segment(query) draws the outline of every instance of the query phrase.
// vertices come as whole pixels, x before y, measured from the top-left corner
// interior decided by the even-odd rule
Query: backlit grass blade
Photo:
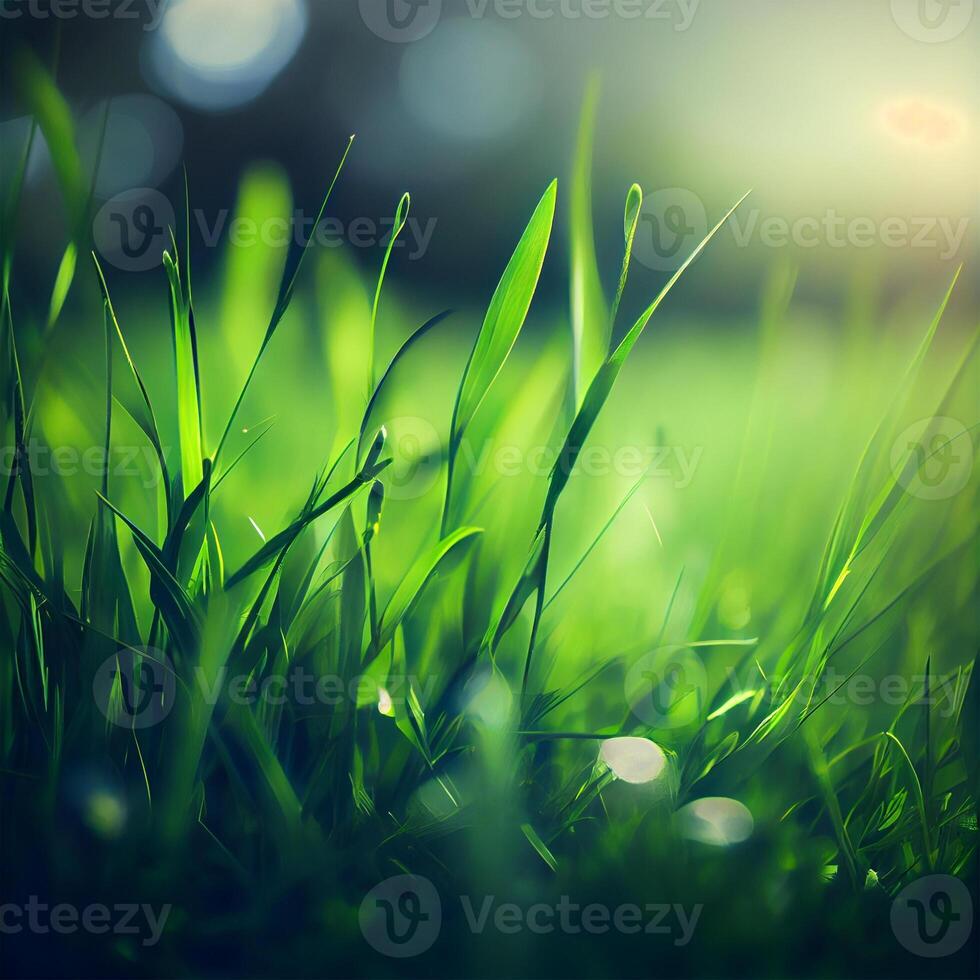
[[[77,260],[77,246],[73,240],[66,248],[59,265],[49,304],[49,309],[45,329],[50,330],[56,322],[62,310],[75,275]]]
[[[313,235],[299,246],[293,260],[287,258],[277,297],[276,303],[257,353],[238,395],[214,454],[213,461],[217,462],[223,447],[263,355],[291,302],[294,286]],[[332,192],[343,168],[355,137],[352,135],[349,140],[327,191],[323,199],[313,227],[317,227],[321,221]]]
[[[569,583],[608,531],[620,513],[647,479],[648,474],[644,473],[632,486],[627,492],[616,507],[613,512],[562,582],[554,591],[545,603],[544,609],[550,606]]]
[[[549,526],[544,526],[539,528],[532,544],[523,572],[511,592],[505,605],[498,618],[485,637],[484,646],[492,656],[500,641],[516,620],[530,595],[542,587],[542,571],[548,544]]]
[[[384,280],[392,250],[398,237],[405,226],[409,213],[411,201],[410,195],[406,192],[401,198],[397,207],[393,222],[392,230],[386,246],[376,286],[372,308],[368,339],[368,367],[367,390],[369,398],[375,389],[374,358],[376,324],[382,289]]]
[[[559,497],[565,486],[584,443],[606,401],[627,358],[656,310],[687,269],[749,194],[745,194],[714,226],[673,274],[666,284],[603,363],[588,389],[582,405],[573,421],[552,473],[541,521],[542,526],[552,518]]]
[[[183,653],[190,657],[196,653],[203,628],[203,621],[192,600],[167,567],[163,555],[148,536],[118,508],[99,493],[100,499],[125,523],[132,533],[135,546],[146,564],[151,576],[153,600],[161,614],[171,635]]]
[[[638,225],[643,199],[642,190],[638,184],[633,183],[628,191],[624,211],[624,253],[619,280],[610,314],[609,331],[611,336],[628,276],[633,244]]]
[[[914,795],[916,810],[920,820],[920,828],[922,833],[924,854],[927,865],[931,870],[934,866],[934,857],[930,824],[921,784],[917,771],[905,747],[896,735],[890,731],[884,731],[881,736],[890,740],[898,749],[907,771]]]
[[[567,437],[552,469],[534,548],[524,574],[508,600],[504,615],[488,638],[491,655],[506,630],[516,619],[531,594],[536,594],[537,598],[528,651],[523,673],[522,700],[526,692],[534,646],[544,602],[551,533],[557,502],[569,478],[586,439],[609,395],[627,358],[655,311],[680,277],[748,195],[746,193],[715,225],[676,271],[619,344],[603,363],[589,388],[581,407],[574,418]],[[626,226],[635,225],[634,209],[640,207],[631,187],[626,210]],[[539,546],[540,555],[534,555]]]
[[[374,389],[363,415],[359,431],[357,456],[359,460],[365,437],[368,431],[376,428],[374,421],[375,410],[380,400],[383,391],[398,362],[405,356],[415,343],[449,315],[451,311],[447,310],[434,316],[417,328],[401,346],[395,354]]]
[[[577,411],[587,388],[609,350],[610,325],[595,253],[592,204],[592,159],[599,94],[599,81],[593,75],[587,86],[582,106],[574,165],[571,178],[569,223],[570,237],[570,305],[573,347],[572,412]]]
[[[372,481],[389,464],[390,459],[379,462],[367,462],[354,478],[320,504],[307,510],[285,529],[272,537],[235,573],[226,580],[225,589],[230,589],[267,564],[288,547],[305,527]]]
[[[557,184],[557,179],[550,184],[538,204],[494,292],[482,326],[466,366],[455,403],[450,430],[447,488],[441,528],[445,534],[449,520],[454,460],[465,431],[507,359],[523,325],[535,292],[550,238],[556,204]]]
[[[94,623],[110,633],[115,630],[119,636],[133,643],[139,643],[140,639],[130,589],[121,565],[115,519],[108,507],[100,501],[91,524],[81,583],[80,614],[84,621]],[[103,448],[106,460],[110,459],[113,399],[112,394],[112,327],[107,309],[103,303],[106,387],[105,410],[105,424]],[[100,484],[102,496],[108,498],[110,466],[104,465]],[[95,642],[104,649],[104,639],[96,641],[92,635],[86,635],[86,645]]]
[[[176,259],[165,251],[163,259],[169,282],[171,302],[171,316],[177,395],[177,415],[183,489],[185,497],[203,479],[203,452],[201,432],[201,410],[197,347],[189,294],[190,283],[183,287]]]
[[[148,438],[155,452],[161,473],[169,523],[170,506],[169,475],[165,454],[156,419],[146,386],[133,360],[115,312],[103,272],[97,257],[93,251],[92,256],[102,292],[105,305],[119,341],[131,374],[137,386],[146,414],[141,418],[134,416]]]
[[[482,528],[463,527],[455,530],[418,556],[389,601],[381,617],[378,650],[382,650],[391,640],[398,625],[407,617],[426,584],[437,570],[440,564],[455,546],[482,533]]]
[[[853,476],[850,488],[839,509],[832,534],[824,553],[816,590],[811,602],[810,616],[828,606],[850,571],[850,564],[861,546],[866,531],[884,500],[880,499],[862,514],[860,527],[856,529],[852,527],[857,518],[861,499],[870,479],[882,445],[908,397],[913,383],[927,354],[950,299],[962,267],[958,267],[937,311],[894,393],[892,400],[864,449]],[[847,536],[854,534],[849,555],[844,559],[844,551],[847,547]]]
[[[73,282],[77,266],[78,244],[77,240],[70,240],[60,262],[52,292],[45,329],[46,334],[53,329],[61,313]],[[107,99],[103,111],[94,164],[89,184],[87,196],[83,206],[83,211],[86,233],[90,223],[105,142],[111,99]]]
[[[81,163],[75,142],[73,121],[68,106],[47,70],[35,54],[25,46],[19,46],[11,57],[15,85],[22,102],[34,116],[45,138],[54,168],[63,194],[71,225],[71,234],[76,241],[84,237],[85,201],[85,181]]]
[[[13,519],[15,487],[20,486],[27,520],[27,542],[31,556],[35,554],[37,542],[37,512],[33,481],[27,445],[27,435],[29,427],[29,420],[24,393],[24,386],[9,298],[4,288],[5,300],[3,304],[4,320],[0,327],[6,340],[8,363],[5,367],[10,381],[8,407],[13,419],[14,449],[13,462],[8,477],[3,511]]]
[[[253,240],[239,240],[231,235],[222,251],[218,323],[227,360],[221,367],[230,379],[246,375],[254,354],[251,344],[260,342],[267,324],[268,311],[274,307],[289,250],[289,243],[260,235]],[[228,217],[230,223],[256,228],[272,216],[286,220],[293,210],[293,199],[287,176],[279,167],[266,163],[250,165],[239,181],[234,209]],[[215,223],[209,239],[225,234],[226,226]]]
[[[521,829],[530,844],[538,855],[550,869],[552,871],[557,871],[558,863],[554,855],[530,823],[522,823]]]

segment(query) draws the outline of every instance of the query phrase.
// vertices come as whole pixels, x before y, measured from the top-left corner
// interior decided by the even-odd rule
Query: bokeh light
[[[265,0],[261,3],[241,3],[236,0],[172,0],[160,28],[147,42],[143,54],[143,65],[149,81],[158,89],[189,105],[206,110],[223,110],[244,104],[261,94],[294,56],[306,31],[308,13],[302,0]]]

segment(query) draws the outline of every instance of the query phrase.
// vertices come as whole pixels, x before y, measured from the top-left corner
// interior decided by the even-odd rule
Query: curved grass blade
[[[417,328],[401,346],[395,354],[375,387],[363,415],[359,431],[358,442],[357,459],[361,458],[361,449],[366,433],[373,428],[372,423],[373,414],[385,385],[398,363],[408,352],[410,348],[434,327],[449,315],[452,311],[446,310],[434,316]]]
[[[192,601],[168,568],[163,554],[141,529],[110,501],[99,493],[100,500],[118,517],[123,521],[132,533],[134,543],[150,572],[152,597],[174,639],[185,654],[191,655],[196,651],[203,628],[203,622]]]
[[[542,526],[552,518],[559,497],[565,486],[584,443],[608,397],[628,356],[656,310],[683,274],[748,195],[746,192],[707,234],[670,278],[666,284],[603,363],[590,386],[579,410],[574,419],[562,449],[553,468],[541,521]]]
[[[189,282],[186,291],[182,285],[176,259],[165,251],[162,259],[168,276],[171,301],[171,319],[177,392],[177,415],[181,463],[181,475],[185,496],[202,482],[203,476],[203,453],[201,429],[201,406],[196,337],[190,303]]]
[[[27,435],[29,427],[29,417],[26,407],[23,381],[8,293],[5,287],[3,308],[4,312],[5,334],[10,346],[7,351],[13,391],[9,396],[12,408],[15,449],[13,464],[10,470],[4,503],[4,511],[13,522],[14,495],[16,486],[20,484],[26,515],[29,552],[33,557],[37,544],[37,510],[29,455],[27,449]]]
[[[37,56],[27,46],[18,46],[11,58],[14,82],[21,100],[31,112],[43,133],[62,192],[71,223],[72,238],[79,242],[83,237],[86,207],[85,200],[85,184],[82,165],[75,143],[73,122],[69,108],[48,71]]]
[[[544,609],[547,609],[569,583],[597,546],[615,521],[620,513],[647,479],[648,473],[644,473],[626,493],[613,512],[586,549],[563,581],[547,600],[544,605]]]
[[[860,498],[870,479],[874,463],[887,439],[890,427],[906,402],[912,385],[927,354],[950,299],[962,268],[960,265],[955,273],[936,313],[895,391],[891,402],[865,447],[854,473],[851,484],[838,512],[832,533],[823,556],[816,589],[811,602],[810,616],[827,608],[850,571],[850,565],[861,546],[865,534],[887,497],[888,489],[864,513],[848,557],[842,562],[847,533],[856,516],[855,512]]]
[[[557,180],[553,180],[541,198],[494,292],[482,326],[467,363],[454,406],[450,431],[447,486],[442,522],[442,533],[446,533],[451,499],[453,467],[456,454],[465,431],[507,359],[521,330],[534,295],[550,239],[556,203]]]
[[[908,771],[915,799],[917,812],[918,812],[926,860],[930,870],[934,867],[934,858],[928,814],[920,780],[914,765],[905,747],[895,734],[890,731],[886,731],[881,734],[896,745]]]
[[[643,200],[642,190],[638,184],[633,183],[627,194],[624,213],[624,255],[619,279],[616,292],[610,314],[609,325],[609,332],[611,336],[627,280],[633,245]]]
[[[550,474],[548,489],[532,553],[524,574],[511,595],[501,619],[484,642],[491,655],[505,632],[516,619],[528,598],[534,593],[537,599],[523,675],[522,702],[526,693],[534,647],[544,603],[551,530],[558,500],[569,478],[586,439],[609,395],[627,358],[655,311],[674,285],[746,197],[747,192],[713,227],[672,276],[615,349],[603,363],[590,386],[581,407],[576,415]],[[626,216],[627,226],[634,217],[628,202]],[[636,197],[630,193],[628,201]]]
[[[443,560],[455,546],[466,540],[483,533],[481,528],[471,527],[462,527],[452,532],[438,542],[427,551],[418,556],[389,601],[380,619],[379,630],[378,651],[383,650],[391,640],[399,624],[408,616],[426,584],[437,570]]]
[[[224,480],[235,468],[238,464],[275,425],[275,418],[268,421],[265,425],[241,451],[214,482],[211,489],[212,494],[216,491],[218,487]]]
[[[374,369],[375,331],[382,288],[389,260],[397,238],[405,226],[410,208],[411,201],[410,194],[406,192],[402,196],[397,207],[393,222],[393,227],[386,247],[377,282],[373,301],[368,338],[368,355],[367,359],[368,377],[367,391],[369,395],[375,390]]]
[[[235,573],[225,581],[225,590],[230,589],[268,563],[281,552],[288,548],[305,527],[372,481],[389,464],[390,460],[368,463],[354,478],[319,505],[307,509],[288,527],[271,538]]]
[[[169,526],[170,502],[170,485],[169,474],[156,420],[147,389],[132,357],[116,316],[103,271],[97,257],[93,251],[92,256],[96,269],[106,308],[115,330],[131,373],[136,383],[146,410],[145,419],[134,418],[147,436],[156,454],[164,484]]]

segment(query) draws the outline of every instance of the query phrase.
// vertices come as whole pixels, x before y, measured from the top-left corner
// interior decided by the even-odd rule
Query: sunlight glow
[[[716,846],[729,846],[746,840],[753,833],[754,825],[752,814],[745,805],[734,799],[723,797],[706,797],[693,801],[676,811],[681,834],[689,839]]]
[[[603,740],[598,757],[623,781],[636,784],[652,782],[662,774],[666,767],[666,756],[661,748],[649,739],[639,737],[625,736]]]
[[[175,0],[168,6],[160,31],[149,41],[144,53],[144,67],[156,86],[186,103],[202,109],[219,110],[243,104],[260,95],[294,56],[304,35],[307,24],[307,10],[302,0],[265,0],[261,3],[242,3],[237,0]]]

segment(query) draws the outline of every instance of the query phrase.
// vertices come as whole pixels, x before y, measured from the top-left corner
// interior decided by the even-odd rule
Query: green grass
[[[976,440],[976,341],[952,315],[963,284],[934,299],[934,317],[880,334],[852,328],[842,340],[794,307],[795,269],[778,264],[763,284],[758,327],[736,337],[696,324],[642,336],[714,232],[651,300],[629,287],[630,254],[643,194],[635,184],[625,195],[622,267],[607,308],[591,238],[588,110],[571,189],[571,326],[545,318],[533,301],[543,262],[557,263],[552,220],[564,205],[557,182],[544,189],[474,333],[467,314],[417,316],[406,296],[381,293],[392,250],[369,285],[338,256],[237,249],[214,282],[191,283],[189,238],[177,231],[153,300],[121,291],[75,233],[41,314],[14,306],[19,178],[5,188],[2,333],[5,445],[17,448],[0,515],[0,839],[5,900],[173,904],[160,944],[148,949],[129,936],[5,937],[16,974],[152,975],[844,975],[967,975],[975,942],[935,965],[906,955],[889,928],[889,899],[918,876],[943,872],[974,883],[977,856],[976,479],[943,500],[908,492],[931,458],[894,450],[898,435],[916,418],[956,417],[971,433],[954,448],[969,455]],[[485,894],[519,902],[704,905],[689,945],[667,936],[471,933],[457,895],[479,906]],[[384,959],[366,943],[357,925],[360,901],[379,880],[406,872],[430,878],[443,898],[443,936],[419,959]],[[20,77],[57,163],[70,214],[90,211],[63,103],[38,65],[26,64]],[[33,472],[29,445],[139,447],[138,475]],[[589,450],[652,445],[704,451],[691,481],[676,469],[588,474]],[[684,806],[710,796],[740,800],[755,821],[749,840],[721,846],[690,839]],[[659,746],[665,769],[652,783],[632,784],[600,760],[600,746],[625,735]],[[694,683],[655,689],[657,717],[631,703],[651,651],[683,647]],[[232,677],[257,685],[298,670],[345,688],[340,698],[236,698]],[[145,728],[126,723],[127,692],[112,665],[140,665],[169,680],[148,698],[163,719]],[[246,175],[238,207],[245,213],[288,210],[289,188],[273,170]],[[551,449],[541,471],[479,464],[483,451]],[[885,678],[921,679],[930,696],[881,697]],[[113,678],[106,706],[92,692],[100,676]],[[846,686],[855,676],[876,686],[870,699]],[[921,438],[937,458],[950,447]]]

